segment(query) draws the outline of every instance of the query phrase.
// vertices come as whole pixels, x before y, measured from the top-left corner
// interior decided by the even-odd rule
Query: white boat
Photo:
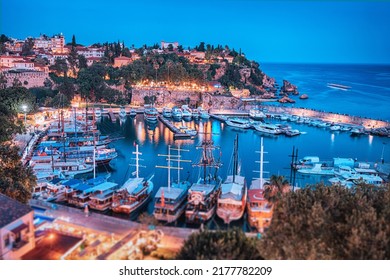
[[[192,116],[195,120],[199,119],[200,115],[200,113],[198,109],[192,109]]]
[[[159,120],[157,118],[158,116],[158,111],[153,106],[149,105],[145,105],[144,110],[144,116],[146,121],[151,123],[155,123]]]
[[[249,110],[249,117],[255,120],[261,120],[265,118],[267,116],[258,108],[254,108]]]
[[[135,117],[137,114],[136,110],[133,108],[130,110],[129,116],[130,114],[130,117]]]
[[[124,183],[122,187],[113,194],[112,203],[112,212],[131,214],[140,209],[147,203],[150,198],[153,191],[154,186],[152,180],[154,176],[152,176],[148,179],[143,178],[139,176],[139,155],[143,155],[138,150],[138,145],[136,145],[136,152],[132,153],[136,155],[136,165],[135,178],[130,178]]]
[[[183,105],[182,108],[182,118],[187,121],[190,121],[192,117],[192,112],[190,108],[186,105]]]
[[[284,114],[280,115],[280,120],[285,121],[286,121],[290,118],[288,117],[290,116]]]
[[[301,134],[299,130],[295,129],[291,129],[287,130],[284,132],[286,136],[293,137],[293,136],[297,136]]]
[[[164,107],[162,111],[162,115],[166,118],[171,118],[172,116],[172,109],[168,107]]]
[[[250,122],[248,119],[233,117],[234,118],[229,118],[225,121],[227,125],[232,127],[244,129],[247,129],[251,127],[251,123]]]
[[[199,115],[200,113],[200,118],[205,119],[209,119],[210,117],[209,113],[207,111],[200,107],[198,107]]]
[[[351,134],[349,135],[354,136],[359,136],[363,134],[364,133],[363,129],[356,128],[352,128],[354,129],[351,129]]]
[[[258,131],[267,134],[278,135],[276,134],[281,134],[282,132],[278,126],[276,125],[263,123],[259,123],[259,124],[252,126]]]
[[[126,119],[127,115],[127,113],[125,107],[120,107],[119,116],[121,120]]]
[[[338,125],[334,125],[330,127],[330,130],[333,131],[339,131],[341,128],[342,127]]]
[[[55,171],[63,173],[66,176],[75,176],[75,175],[88,173],[93,171],[94,167],[93,165],[86,164],[81,161],[75,161],[67,160],[66,162],[64,161],[60,161],[49,163],[37,163],[32,166],[34,171],[51,171],[55,172]]]
[[[350,131],[351,129],[351,127],[347,126],[342,126],[340,130],[343,131]]]
[[[180,121],[182,119],[183,115],[183,113],[181,109],[175,106],[175,107],[172,108],[172,116],[175,120]]]
[[[245,208],[246,203],[247,189],[245,177],[239,175],[238,158],[238,134],[237,134],[234,142],[233,163],[233,175],[229,175],[225,181],[221,186],[221,192],[218,198],[217,214],[227,225],[232,221],[240,219],[243,215]]]
[[[95,118],[99,119],[102,115],[102,111],[101,111],[100,107],[96,108],[95,109]]]
[[[329,176],[334,175],[334,169],[335,168],[322,166],[322,164],[320,163],[316,163],[313,167],[301,168],[300,168],[297,170],[299,173],[311,175],[327,175]]]

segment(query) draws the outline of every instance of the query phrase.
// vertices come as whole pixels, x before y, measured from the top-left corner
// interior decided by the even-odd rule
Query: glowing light
[[[374,137],[373,135],[369,135],[368,138],[369,145],[372,146],[373,141]]]

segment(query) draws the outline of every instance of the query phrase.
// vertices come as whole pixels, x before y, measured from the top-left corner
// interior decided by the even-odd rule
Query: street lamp
[[[26,119],[27,107],[28,109],[27,105],[22,105],[22,108],[24,112],[24,124],[26,127]]]

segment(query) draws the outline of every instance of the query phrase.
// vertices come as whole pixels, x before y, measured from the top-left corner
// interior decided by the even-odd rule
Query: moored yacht
[[[171,118],[172,116],[172,109],[168,107],[164,107],[162,111],[162,115],[166,118]]]
[[[253,126],[256,130],[262,133],[274,135],[281,134],[282,132],[278,126],[272,124],[260,123]]]
[[[144,110],[144,116],[146,121],[152,123],[156,123],[157,121],[158,111],[153,106],[149,105],[145,105]]]
[[[175,106],[175,107],[172,108],[172,116],[176,121],[180,121],[182,119],[183,115],[183,113],[181,109]]]
[[[234,118],[229,118],[225,121],[227,125],[232,127],[244,129],[247,129],[251,127],[251,123],[250,122],[248,119],[233,117]]]

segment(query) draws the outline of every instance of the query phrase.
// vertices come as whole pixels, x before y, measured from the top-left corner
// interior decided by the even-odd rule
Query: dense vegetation
[[[390,189],[389,185],[378,188],[361,183],[357,188],[350,189],[340,186],[327,187],[322,185],[311,186],[294,192],[283,192],[280,187],[272,187],[269,192],[276,203],[272,221],[270,227],[261,240],[257,240],[245,237],[243,233],[233,232],[205,232],[191,235],[177,256],[178,259],[216,259],[220,258],[235,259],[244,256],[249,259],[253,258],[278,259],[390,259]],[[248,255],[240,255],[242,245],[247,243]],[[232,234],[236,235],[237,241],[230,239]],[[283,181],[279,180],[280,186],[283,186]],[[257,244],[254,251],[253,244]]]
[[[24,131],[23,123],[17,119],[17,114],[22,112],[21,106],[26,104],[30,111],[35,108],[35,100],[31,93],[26,89],[22,87],[13,87],[5,89],[0,89],[0,175],[0,192],[25,204],[31,196],[32,187],[36,184],[36,177],[34,176],[31,168],[23,166],[18,147],[14,145],[12,141],[13,137],[16,133],[20,133]]]
[[[225,231],[205,231],[198,234],[192,234],[183,246],[176,259],[186,260],[190,259],[203,260],[207,259],[220,260],[224,260],[231,259],[235,260],[256,259],[262,259],[262,258],[257,247],[256,240],[251,238],[247,238],[241,230],[235,229]]]

